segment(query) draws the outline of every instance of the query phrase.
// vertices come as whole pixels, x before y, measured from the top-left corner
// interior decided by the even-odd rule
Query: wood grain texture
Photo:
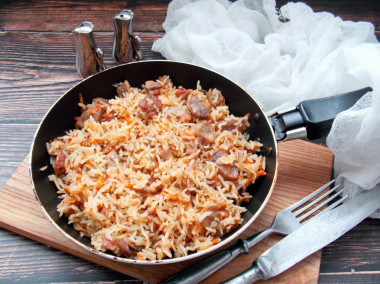
[[[0,223],[2,227],[43,243],[59,249],[145,281],[153,283],[178,271],[194,261],[174,265],[154,266],[147,266],[125,265],[101,258],[81,249],[60,234],[45,217],[36,201],[29,183],[27,160],[24,161],[8,181],[0,192],[0,198],[2,202],[0,209]],[[328,148],[303,141],[297,140],[280,144],[280,164],[279,177],[271,199],[252,227],[244,233],[242,237],[247,237],[269,226],[277,212],[305,196],[329,180],[332,163],[332,155]],[[266,281],[268,283],[305,283],[316,282],[318,277],[320,258],[320,252],[317,252],[289,270],[272,280]],[[257,256],[279,240],[280,236],[274,236],[266,239],[255,248],[250,254],[241,256],[205,281],[205,283],[218,283],[228,278],[233,274],[239,273],[250,266],[252,262]],[[320,165],[319,160],[325,161]],[[308,159],[304,159],[305,155],[308,155]]]
[[[57,99],[82,79],[76,72],[75,63],[75,46],[73,36],[67,33],[49,33],[7,32],[0,35],[0,56],[2,63],[0,67],[0,91],[1,95],[0,106],[0,123],[39,123],[45,114]],[[95,34],[98,46],[103,48],[105,63],[109,68],[116,65],[112,59],[112,50],[113,34],[108,32]],[[163,35],[155,33],[140,33],[142,40],[141,50],[145,59],[163,59],[160,54],[150,51],[153,40]]]
[[[379,244],[380,238],[380,220],[374,219],[369,219],[352,229],[348,234],[343,236],[339,239],[339,243],[331,243],[323,252],[323,256],[324,260],[321,267],[322,274],[330,274],[340,270],[343,273],[348,274],[357,272],[360,273],[364,271],[368,274],[370,272],[375,272],[380,274],[380,269],[379,265],[380,261],[380,248]],[[368,251],[373,252],[368,255]],[[341,261],[337,262],[338,257]]]
[[[135,31],[144,31],[148,30],[146,23],[149,23],[149,31],[163,31],[162,24],[166,16],[166,11],[169,0],[155,2],[146,0],[122,1],[106,1],[102,0],[90,1],[71,1],[68,5],[66,1],[53,1],[49,0],[39,1],[33,1],[27,6],[21,1],[9,1],[2,1],[0,5],[0,29],[13,31],[17,30],[28,31],[52,31],[69,32],[73,30],[76,25],[86,20],[90,21],[94,24],[96,31],[113,31],[112,18],[117,12],[123,9],[131,9],[134,13],[133,27]],[[309,5],[315,11],[328,11],[340,17],[344,20],[363,21],[371,21],[378,31],[380,24],[379,14],[380,12],[380,5],[379,1],[369,0],[363,0],[359,2],[354,0],[337,0],[333,1],[315,0],[307,0],[301,1]],[[277,6],[280,7],[291,1],[285,0],[277,0]],[[28,15],[28,21],[25,20],[25,15]]]
[[[29,283],[70,282],[74,279],[79,282],[93,282],[97,281],[106,282],[117,279],[126,283],[136,284],[142,282],[128,276],[89,262],[82,259],[52,248],[3,229],[0,229],[0,268],[1,266],[0,279],[0,283]],[[11,242],[18,245],[9,245]]]
[[[30,1],[29,5],[25,5],[23,1],[2,1],[0,5],[0,29],[4,30],[41,31],[49,31],[70,32],[79,24],[84,21],[91,21],[94,25],[96,31],[113,31],[112,17],[118,12],[124,9],[130,9],[134,12],[133,27],[134,31],[145,31],[149,27],[149,31],[158,31],[162,30],[162,24],[166,16],[166,12],[167,6],[170,1],[149,1],[145,0],[125,1],[106,1],[102,0],[88,1],[72,1],[68,2],[63,0],[57,1],[45,0],[43,1]],[[25,18],[26,14],[29,17],[27,22]],[[145,25],[149,22],[149,26]]]

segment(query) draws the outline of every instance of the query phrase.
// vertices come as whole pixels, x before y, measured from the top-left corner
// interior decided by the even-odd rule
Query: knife
[[[251,268],[223,283],[234,284],[252,283],[262,279],[267,279],[275,276],[285,271],[308,256],[312,254],[337,239],[370,215],[375,211],[380,208],[380,184],[371,190],[362,192],[342,205],[330,211],[315,217],[262,254],[253,264]]]

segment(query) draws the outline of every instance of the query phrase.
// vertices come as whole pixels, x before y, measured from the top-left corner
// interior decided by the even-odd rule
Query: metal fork
[[[338,199],[327,207],[316,214],[317,215],[324,213],[331,210],[342,203],[348,196],[340,197],[344,189],[339,190],[333,194],[339,187],[338,185],[325,192],[324,192],[336,180],[332,180],[306,197],[282,211],[278,212],[270,228],[263,231],[245,240],[240,239],[234,247],[216,254],[164,280],[159,283],[198,283],[214,273],[230,262],[236,257],[242,253],[249,253],[249,249],[268,236],[275,233],[284,235],[288,235],[307,222],[306,218],[336,198]],[[324,200],[309,211],[305,211],[322,200]],[[308,202],[315,197],[314,201]]]

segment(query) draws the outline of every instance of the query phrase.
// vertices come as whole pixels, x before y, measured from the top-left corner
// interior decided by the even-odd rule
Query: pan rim
[[[256,212],[248,219],[246,223],[220,242],[204,250],[195,252],[185,256],[174,258],[170,258],[159,260],[144,260],[132,259],[120,256],[114,255],[99,251],[94,248],[84,244],[68,234],[54,221],[41,202],[35,187],[32,172],[32,161],[36,138],[43,123],[54,107],[64,97],[76,87],[86,81],[96,76],[100,76],[106,72],[123,66],[135,64],[148,64],[151,62],[164,62],[170,64],[180,64],[194,66],[203,69],[207,72],[215,73],[231,83],[237,86],[245,92],[257,105],[264,115],[261,119],[265,119],[267,124],[271,125],[269,120],[264,111],[261,105],[253,96],[253,95],[240,85],[219,72],[210,69],[205,67],[190,63],[172,60],[166,60],[147,60],[127,63],[114,66],[85,78],[77,83],[56,100],[46,113],[39,124],[34,135],[30,150],[29,161],[29,174],[34,194],[39,206],[49,221],[65,238],[81,248],[97,256],[110,260],[126,264],[149,265],[153,265],[172,264],[180,262],[184,262],[205,256],[213,254],[224,248],[231,246],[238,237],[248,229],[261,213],[266,206],[273,192],[277,180],[278,174],[279,161],[278,144],[273,129],[269,127],[271,136],[274,142],[275,147],[274,152],[276,153],[274,174],[270,188],[266,197]]]

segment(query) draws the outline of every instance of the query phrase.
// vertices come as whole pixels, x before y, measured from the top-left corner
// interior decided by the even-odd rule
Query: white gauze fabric
[[[327,144],[335,155],[334,170],[337,180],[347,188],[351,197],[364,189],[369,190],[380,182],[380,128],[375,127],[380,123],[380,116],[375,114],[380,112],[380,46],[374,34],[374,28],[372,23],[344,21],[328,12],[315,12],[304,3],[289,3],[277,10],[275,0],[242,0],[232,3],[226,0],[174,0],[169,4],[166,21],[162,24],[167,34],[154,42],[152,50],[159,52],[167,59],[182,61],[207,67],[223,74],[243,86],[260,102],[267,114],[294,106],[304,100],[335,95],[369,86],[373,88],[373,92],[367,94],[351,109],[340,114],[335,120],[331,131],[327,139]],[[380,218],[380,211],[372,216]]]

